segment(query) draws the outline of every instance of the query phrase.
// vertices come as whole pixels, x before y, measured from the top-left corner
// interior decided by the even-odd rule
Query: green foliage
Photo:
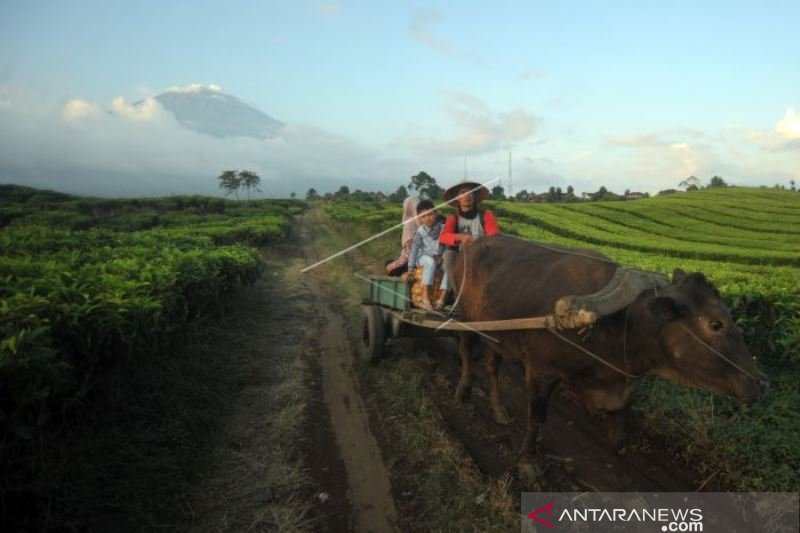
[[[727,187],[699,189],[691,194],[672,194],[630,202],[587,202],[553,205],[486,202],[498,217],[502,231],[531,240],[599,251],[623,265],[670,274],[675,267],[705,273],[720,290],[760,367],[771,379],[771,389],[767,398],[751,406],[663,381],[646,381],[640,387],[634,407],[643,414],[648,434],[669,445],[694,467],[738,490],[796,491],[800,483],[800,410],[800,286],[800,206],[796,191]],[[349,224],[362,223],[375,230],[400,222],[400,207],[362,204],[339,204],[325,209],[335,220]]]
[[[96,375],[116,365],[120,358],[158,350],[169,334],[181,328],[186,322],[210,310],[222,294],[255,281],[263,269],[255,247],[283,238],[288,230],[290,215],[303,210],[303,202],[261,200],[244,205],[215,198],[191,197],[120,200],[81,198],[7,187],[0,206],[4,213],[12,212],[0,234],[0,423],[5,419],[30,420],[30,415],[54,408],[61,399],[87,393]]]
[[[422,170],[421,172],[411,177],[407,188],[417,191],[418,194],[422,196],[426,196],[431,199],[438,199],[442,197],[444,191],[437,183],[435,179]]]

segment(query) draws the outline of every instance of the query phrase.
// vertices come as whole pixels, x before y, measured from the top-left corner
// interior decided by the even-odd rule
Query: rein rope
[[[757,383],[761,381],[758,379],[749,372],[740,366],[700,338],[693,332],[683,324],[680,324],[681,328],[683,329],[693,338],[703,346],[733,367],[741,372]]]
[[[548,331],[558,338],[629,379],[638,379],[642,375],[636,375],[622,369],[598,355],[561,335],[555,328],[549,327]],[[683,324],[679,324],[689,335],[704,347],[755,382],[759,382],[760,380],[726,356],[704,341]],[[601,262],[605,262],[618,265],[619,263],[603,258],[594,257],[583,253],[563,250],[534,241],[530,241],[515,235],[505,234],[507,236],[562,254],[579,256]],[[628,367],[627,354],[627,335],[630,304],[626,309],[623,338],[623,360],[626,367]],[[658,286],[653,286],[654,296],[658,297]],[[466,275],[466,263],[462,283],[462,288]],[[460,292],[455,303],[460,299]]]

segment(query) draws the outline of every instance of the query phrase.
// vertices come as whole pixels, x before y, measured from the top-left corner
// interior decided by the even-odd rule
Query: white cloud
[[[219,139],[184,128],[152,98],[134,106],[120,97],[113,100],[111,113],[105,112],[105,107],[83,100],[76,100],[68,106],[60,106],[48,114],[37,114],[19,109],[2,110],[3,118],[0,122],[0,176],[7,182],[54,189],[72,193],[116,196],[182,194],[220,194],[215,178],[222,170],[230,168],[255,170],[262,178],[264,194],[268,196],[287,196],[291,191],[302,195],[310,186],[322,191],[336,190],[342,184],[365,190],[394,190],[417,170],[418,161],[388,158],[345,137],[311,127],[288,125],[280,129],[280,136],[265,140],[243,137]],[[62,119],[66,108],[72,117],[83,117],[78,128]]]
[[[120,115],[129,120],[135,122],[149,122],[158,118],[161,114],[162,108],[158,101],[153,98],[146,98],[141,103],[135,104],[128,104],[123,96],[118,96],[112,100],[112,109]]]
[[[493,111],[485,102],[470,94],[458,92],[449,92],[449,101],[445,107],[445,112],[459,132],[454,137],[444,141],[435,141],[430,144],[433,149],[452,154],[480,154],[508,148],[514,143],[527,139],[534,133],[538,120],[536,116],[521,108],[516,108],[502,112]]]
[[[330,16],[337,15],[340,11],[340,5],[336,3],[330,2],[325,2],[320,5],[319,8],[320,13],[326,16]]]
[[[613,137],[610,142],[617,145],[635,147],[658,146],[673,146],[677,144],[683,143],[685,138],[701,138],[704,134],[697,130],[689,128],[683,128],[679,129],[675,129],[647,132],[624,136]]]
[[[191,93],[198,92],[202,90],[210,90],[216,92],[222,92],[222,87],[218,85],[214,84],[205,85],[194,83],[185,86],[173,86],[166,89],[166,92],[187,93]]]
[[[544,77],[545,73],[542,69],[531,68],[527,68],[520,73],[516,78],[516,81],[525,81],[533,79],[538,79]]]
[[[62,117],[68,121],[75,121],[95,116],[99,114],[100,110],[97,105],[86,101],[82,99],[72,99],[66,103],[62,111]]]
[[[793,107],[788,107],[783,118],[777,122],[772,130],[747,128],[739,125],[729,126],[728,131],[737,136],[741,140],[747,141],[747,143],[772,152],[788,151],[795,152],[800,148],[800,116]]]
[[[447,42],[434,36],[430,30],[430,26],[437,24],[442,20],[442,15],[438,11],[432,10],[419,10],[414,15],[411,21],[409,29],[412,38],[418,42],[440,53],[449,53],[452,49],[451,45]]]
[[[800,115],[798,115],[793,107],[789,107],[786,112],[784,118],[776,124],[775,131],[778,136],[785,139],[790,140],[800,139]]]

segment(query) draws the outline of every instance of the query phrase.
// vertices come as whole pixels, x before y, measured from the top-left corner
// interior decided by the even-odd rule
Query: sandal
[[[434,309],[431,304],[430,301],[424,300],[420,303],[419,307],[425,310],[429,311],[433,311]]]
[[[434,310],[439,311],[443,310],[445,307],[445,298],[437,300],[433,308]]]

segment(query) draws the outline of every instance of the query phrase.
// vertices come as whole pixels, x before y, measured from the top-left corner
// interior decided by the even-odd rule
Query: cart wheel
[[[375,363],[380,359],[383,353],[385,338],[385,327],[383,313],[380,307],[373,305],[363,307],[363,322],[362,331],[361,354],[362,359],[366,362]]]

